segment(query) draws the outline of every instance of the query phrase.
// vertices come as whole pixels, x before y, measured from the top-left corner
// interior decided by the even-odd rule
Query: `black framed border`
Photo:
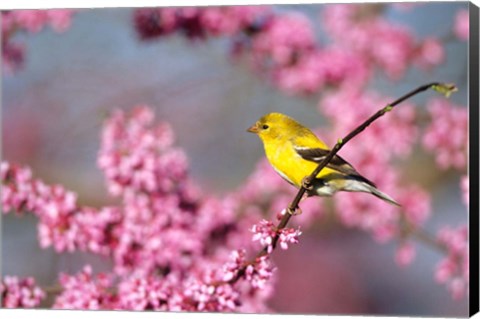
[[[470,288],[469,315],[472,316],[479,312],[479,240],[480,236],[479,229],[479,8],[470,1],[469,8],[470,31],[469,38],[469,136],[470,140],[469,161],[469,182],[470,192],[469,196],[470,208],[469,215],[470,225],[469,236],[470,258],[470,269],[469,273],[470,279]]]

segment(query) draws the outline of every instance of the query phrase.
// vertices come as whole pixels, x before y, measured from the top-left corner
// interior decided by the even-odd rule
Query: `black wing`
[[[328,163],[326,167],[344,174],[367,183],[375,187],[377,186],[372,182],[362,176],[346,161],[341,157],[335,154],[329,163]],[[303,148],[299,147],[294,149],[303,159],[314,162],[319,164],[320,162],[324,160],[330,151],[331,150],[316,148]]]

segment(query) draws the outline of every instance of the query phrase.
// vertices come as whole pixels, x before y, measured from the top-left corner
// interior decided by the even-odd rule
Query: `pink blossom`
[[[413,243],[409,242],[403,242],[397,250],[395,256],[395,260],[397,264],[403,267],[408,265],[411,264],[415,257],[416,252]]]
[[[392,238],[396,233],[398,218],[398,208],[379,199],[369,194],[363,193],[339,193],[334,196],[335,207],[336,213],[339,217],[341,222],[348,227],[356,227],[371,233],[377,241],[384,242]]]
[[[469,38],[469,14],[468,10],[464,9],[460,9],[456,14],[455,19],[453,30],[455,34],[460,40],[467,41]]]
[[[416,123],[416,116],[415,107],[411,104],[405,103],[398,106],[395,110],[380,120],[374,123],[358,136],[356,138],[356,142],[346,147],[342,154],[352,153],[352,158],[359,158],[363,154],[372,160],[378,159],[389,160],[395,155],[405,157],[409,155],[418,135],[418,131]],[[363,92],[353,87],[345,87],[345,88],[324,96],[319,102],[318,107],[320,112],[333,122],[334,131],[329,134],[334,134],[335,139],[342,137],[355,128],[378,110],[388,104],[390,99],[382,96],[374,92]],[[368,144],[368,148],[363,146]]]
[[[22,66],[24,62],[25,58],[25,47],[21,44],[10,42],[2,41],[2,57],[3,67],[4,71],[8,74],[12,74]]]
[[[439,40],[434,38],[427,38],[419,47],[417,53],[417,63],[422,67],[426,69],[430,69],[431,67],[436,66],[442,63],[445,59],[445,52],[443,47]]]
[[[23,169],[17,166],[9,164],[8,162],[2,162],[0,168],[1,177],[3,189],[2,190],[2,206],[4,214],[14,211],[18,214],[22,213],[24,209],[31,210],[35,207],[31,197],[31,193],[33,192],[32,177],[31,169],[27,168]]]
[[[305,16],[298,14],[291,14],[280,17],[276,17],[272,18],[264,29],[259,34],[255,36],[252,42],[252,49],[255,60],[266,61],[271,61],[276,66],[281,67],[294,65],[299,58],[305,53],[313,49],[315,43],[313,30],[310,22]]]
[[[351,54],[339,49],[333,48],[319,49],[311,53],[305,54],[293,66],[278,69],[275,73],[274,79],[280,89],[286,93],[291,94],[310,94],[318,91],[327,85],[334,85],[339,86],[343,85],[354,86],[358,86],[363,85],[370,75],[366,61],[357,55]]]
[[[423,145],[426,150],[434,153],[437,165],[442,169],[446,169],[452,167],[460,170],[465,169],[467,158],[468,132],[467,128],[468,122],[468,116],[466,108],[452,103],[444,99],[436,98],[429,101],[427,106],[431,119],[431,121],[423,137]]]
[[[145,277],[133,276],[121,282],[118,287],[118,308],[128,310],[159,310],[164,311],[173,310],[182,297],[178,293],[176,290],[180,290],[182,288],[174,286],[179,284],[179,283],[175,276],[168,276],[165,278],[150,276]]]
[[[442,228],[438,233],[438,242],[446,248],[447,252],[447,256],[439,262],[435,271],[435,277],[438,282],[445,284],[451,293],[453,298],[456,299],[462,298],[468,291],[469,273],[469,262],[468,239],[468,229],[466,225],[465,226],[461,226],[456,229],[449,227]]]
[[[298,230],[287,228],[277,229],[273,222],[262,219],[259,223],[252,226],[251,230],[254,234],[252,238],[253,241],[259,241],[262,246],[267,246],[267,252],[271,253],[273,249],[273,241],[274,237],[278,234],[278,243],[282,249],[288,249],[288,245],[298,243],[298,238],[302,233]]]
[[[134,14],[134,21],[136,30],[142,40],[149,40],[163,35],[167,35],[174,32],[179,22],[176,13],[177,10],[173,8],[155,9],[142,8],[135,11]]]
[[[409,11],[423,4],[419,2],[400,2],[398,3],[391,3],[391,6],[398,10],[403,11]]]
[[[268,253],[271,253],[273,250],[273,238],[276,236],[277,232],[275,224],[273,222],[262,219],[259,223],[252,226],[251,230],[253,234],[252,241],[259,241],[262,246],[267,246]]]
[[[117,207],[103,207],[102,209],[98,210],[90,208],[85,208],[81,211],[76,213],[73,217],[71,223],[80,230],[76,233],[75,243],[76,242],[77,249],[103,255],[108,255],[117,244],[117,238],[115,232],[117,231],[117,227],[122,221],[122,211]]]
[[[208,33],[214,36],[226,35],[229,36],[233,35],[243,30],[247,30],[255,24],[259,18],[266,14],[270,11],[268,7],[264,6],[227,6],[223,7],[215,7],[203,8],[201,11],[201,23]]]
[[[15,15],[15,19],[18,24],[23,27],[28,31],[34,33],[39,32],[47,22],[48,18],[45,10],[20,10],[10,13]]]
[[[113,225],[120,223],[121,217],[118,209],[106,207],[99,211],[93,208],[77,206],[76,194],[66,190],[59,185],[50,186],[37,179],[33,178],[29,168],[23,168],[5,162],[1,163],[1,176],[3,185],[2,204],[5,213],[14,212],[19,215],[29,211],[39,217],[38,230],[39,243],[42,248],[53,246],[57,252],[80,250],[91,251],[97,253],[106,254],[110,252],[110,247],[114,241],[111,230]]]
[[[233,278],[237,275],[239,271],[245,264],[247,260],[246,259],[246,254],[245,250],[234,250],[230,255],[230,261],[224,264],[222,272],[223,272],[223,276],[222,280],[226,282],[230,281]]]
[[[398,201],[402,206],[402,213],[410,226],[419,227],[427,220],[431,213],[431,208],[430,197],[428,193],[424,190],[417,186],[410,186],[406,187],[403,187],[402,191],[399,195]]]
[[[74,10],[64,9],[52,9],[50,10],[46,10],[46,14],[48,19],[49,19],[49,23],[56,32],[64,32],[70,27],[73,13],[74,13]]]
[[[107,121],[102,137],[102,144],[98,159],[98,165],[104,172],[107,178],[107,187],[112,195],[117,196],[123,193],[134,192],[161,193],[170,191],[186,174],[187,161],[184,153],[177,149],[171,148],[173,135],[169,126],[164,123],[153,127],[153,114],[151,110],[143,106],[136,106],[129,117],[122,112],[117,112]]]
[[[137,32],[142,39],[147,40],[153,39],[157,37],[169,35],[177,31],[182,33],[190,39],[202,39],[209,35],[215,36],[228,35],[232,35],[242,31],[246,31],[254,25],[257,19],[268,12],[268,7],[260,6],[226,6],[224,7],[211,7],[201,8],[193,7],[171,8],[149,8],[139,9],[135,11],[134,16],[135,27]]]
[[[278,242],[279,242],[281,248],[285,250],[288,249],[288,245],[290,244],[294,244],[298,243],[298,237],[302,234],[300,230],[296,230],[292,228],[284,228],[280,230],[279,234],[279,238]]]
[[[253,264],[247,266],[245,273],[245,279],[250,282],[253,287],[260,289],[264,289],[267,283],[273,275],[274,268],[272,267],[269,255],[263,255],[265,256],[258,257]]]
[[[39,305],[41,301],[45,298],[45,294],[43,290],[36,286],[35,280],[31,277],[20,279],[15,276],[5,276],[0,283],[0,296],[2,296],[1,306],[5,308],[33,308]]]
[[[112,277],[106,274],[101,273],[94,276],[91,267],[87,264],[80,272],[73,276],[62,273],[60,276],[60,283],[63,290],[56,298],[53,307],[55,309],[88,309],[92,310],[105,309],[113,309],[114,301],[114,296],[108,291],[112,284]]]
[[[413,55],[414,49],[414,40],[412,35],[406,30],[399,27],[395,27],[388,23],[383,21],[379,21],[374,25],[368,26],[367,29],[370,35],[374,36],[374,41],[370,45],[371,50],[370,53],[375,62],[381,67],[385,69],[386,74],[393,79],[398,79],[404,74]]]
[[[25,59],[25,50],[23,45],[15,42],[12,38],[18,33],[25,31],[29,33],[38,33],[49,23],[56,32],[63,32],[69,28],[71,23],[71,18],[75,10],[63,9],[57,9],[53,10],[23,10],[1,11],[2,23],[2,58],[5,69],[8,73],[14,73],[22,66]]]
[[[409,30],[400,26],[390,23],[376,12],[374,6],[346,4],[327,5],[322,13],[321,21],[335,45],[340,46],[345,50],[352,51],[368,60],[372,66],[376,66],[383,70],[391,79],[398,79],[403,76],[411,63],[416,59],[417,53],[424,54],[423,59],[420,59],[420,65],[436,65],[443,59],[443,51],[436,42],[428,41],[424,43],[417,41]],[[426,57],[427,52],[434,55]]]
[[[217,286],[200,282],[192,279],[185,288],[184,295],[187,305],[191,303],[194,308],[185,307],[185,310],[194,311],[205,311],[210,312],[214,311],[225,312],[231,312],[235,310],[239,301],[240,296],[233,286],[225,284]]]

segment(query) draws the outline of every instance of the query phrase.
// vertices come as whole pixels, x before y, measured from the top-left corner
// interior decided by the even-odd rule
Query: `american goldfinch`
[[[298,188],[304,185],[304,178],[311,174],[318,165],[330,151],[326,144],[322,141],[309,129],[290,117],[280,113],[271,113],[263,116],[253,125],[247,131],[258,135],[263,143],[267,159],[278,174],[288,182]],[[338,191],[361,192],[369,193],[394,205],[399,205],[394,199],[377,189],[374,183],[359,174],[349,163],[336,154],[325,168],[324,167],[312,182],[307,190],[307,196],[330,196]]]

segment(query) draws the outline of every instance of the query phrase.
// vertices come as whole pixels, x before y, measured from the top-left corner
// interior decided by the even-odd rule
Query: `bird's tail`
[[[375,185],[365,182],[356,180],[348,183],[344,189],[344,190],[348,191],[357,192],[364,192],[369,193],[385,201],[397,206],[401,206],[401,205],[388,195],[382,192],[375,187]]]

